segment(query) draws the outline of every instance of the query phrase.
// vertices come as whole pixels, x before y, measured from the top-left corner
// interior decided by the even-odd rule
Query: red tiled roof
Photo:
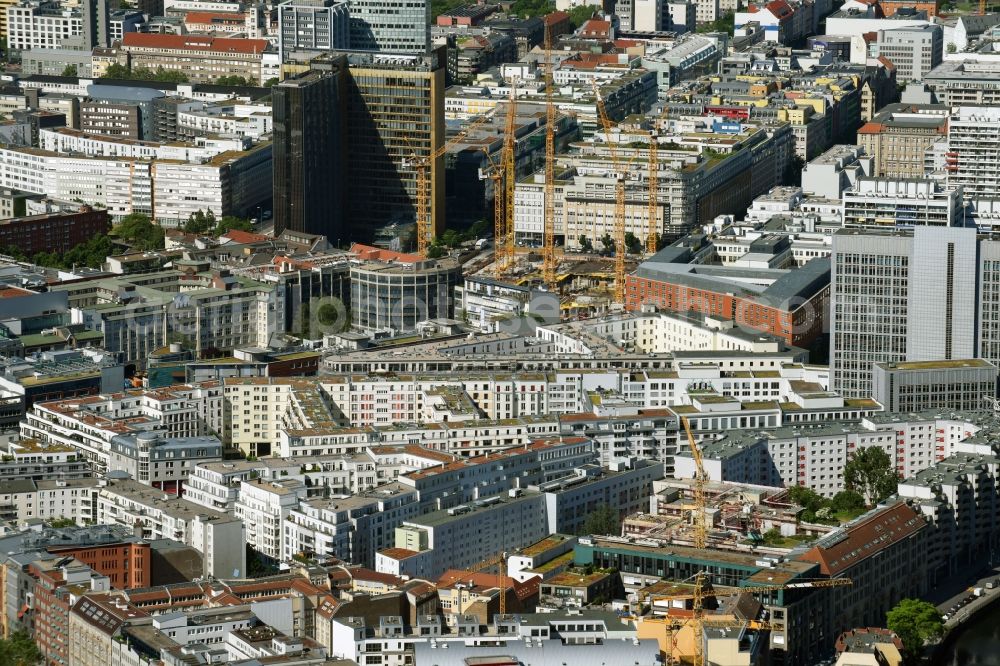
[[[417,555],[417,551],[410,550],[402,548],[388,548],[378,552],[380,552],[383,556],[394,559],[401,560]]]
[[[419,255],[399,252],[366,245],[358,243],[352,243],[350,252],[362,260],[385,261],[395,261],[405,263],[415,263],[423,260]]]
[[[1,289],[0,290],[0,299],[16,298],[35,295],[35,292],[17,287],[6,287]]]
[[[884,56],[879,56],[878,61],[884,65],[889,71],[895,71],[896,67],[893,62]]]
[[[881,132],[885,127],[880,123],[872,122],[866,122],[858,131],[859,134],[877,134]]]
[[[235,243],[246,244],[263,241],[270,240],[269,236],[234,229],[229,231],[222,236],[222,238],[227,238]]]
[[[208,12],[190,11],[185,16],[185,23],[209,24],[214,23],[236,23],[241,24],[245,23],[245,19],[242,14],[227,12]]]
[[[569,19],[570,17],[568,13],[561,11],[556,11],[544,16],[543,20],[546,26],[550,26]]]
[[[124,35],[123,47],[166,49],[223,53],[262,54],[268,46],[267,40],[259,39],[226,38],[200,35],[185,35],[163,34],[129,32]]]
[[[924,521],[907,503],[899,502],[846,529],[846,538],[829,546],[815,546],[802,555],[800,559],[818,563],[823,574],[829,576],[836,576],[865,560],[906,539],[927,525]]]

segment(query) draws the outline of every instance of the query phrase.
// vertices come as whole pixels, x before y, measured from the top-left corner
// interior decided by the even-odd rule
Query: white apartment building
[[[284,523],[291,510],[298,505],[299,501],[307,496],[307,487],[302,481],[291,479],[276,481],[267,481],[259,479],[241,481],[238,500],[234,504],[234,516],[244,522],[247,543],[264,556],[276,560],[283,557],[283,531]]]
[[[1000,190],[1000,170],[997,166],[1000,155],[1000,109],[994,106],[958,106],[953,109],[948,121],[948,138],[945,164],[948,186],[961,189],[967,197],[993,199]]]
[[[205,574],[221,578],[239,578],[246,575],[245,539],[242,521],[232,516],[211,510],[130,480],[113,481],[101,489],[98,498],[97,523],[102,524],[120,524],[131,528],[141,526],[143,537],[152,539],[171,538],[188,545],[202,553]]]
[[[861,177],[843,193],[843,227],[848,228],[890,228],[924,226],[961,226],[963,222],[963,187],[945,187],[936,181],[912,179],[886,179]]]
[[[107,482],[95,478],[83,479],[42,481],[20,480],[9,480],[0,482],[0,518],[19,525],[28,520],[42,520],[46,521],[68,519],[81,526],[93,524],[97,521],[97,496],[100,489]]]
[[[195,136],[203,134],[212,135],[244,137],[257,141],[264,135],[272,133],[273,125],[270,105],[233,103],[234,102],[194,105],[186,109],[179,109],[177,115],[178,132],[187,136]]]
[[[72,44],[82,44],[85,17],[79,8],[65,7],[56,2],[29,0],[5,7],[6,12],[8,49],[19,51],[34,49],[57,48]]]
[[[228,151],[243,151],[250,147],[250,141],[246,139],[230,138],[195,139],[190,143],[173,142],[167,143],[121,139],[117,137],[85,133],[76,129],[62,127],[53,129],[39,129],[39,147],[43,150],[64,154],[72,153],[94,157],[120,157],[141,159],[177,160],[185,162],[200,162],[209,160],[219,154]]]
[[[153,433],[169,445],[170,440],[202,437],[211,432],[222,432],[222,388],[214,382],[191,385],[178,385],[149,392],[140,390],[38,403],[26,414],[20,425],[22,438],[72,447],[86,458],[96,472],[106,474],[115,464],[122,465],[125,449],[118,450],[119,463],[112,463],[112,442],[116,437],[129,434]],[[135,466],[141,456],[136,453]]]
[[[287,518],[283,522],[282,559],[289,559],[298,553],[332,556],[348,562],[359,563],[372,568],[376,563],[376,552],[391,547],[394,542],[394,529],[405,521],[420,515],[420,504],[417,500],[418,492],[399,483],[391,483],[361,494],[339,498],[304,500],[288,512]]]
[[[227,215],[243,215],[268,198],[271,185],[271,143],[261,143],[246,151],[222,153],[206,161],[193,163],[120,157],[91,157],[61,154],[50,151],[9,147],[0,149],[0,185],[68,200],[79,200],[106,207],[115,219],[133,213],[146,214],[165,224],[181,224],[197,211],[212,211],[217,218]]]

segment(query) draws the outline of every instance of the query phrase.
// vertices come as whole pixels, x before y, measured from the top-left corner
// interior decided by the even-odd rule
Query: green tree
[[[589,238],[582,234],[578,238],[578,243],[583,251],[589,253],[593,252],[593,244]]]
[[[943,634],[944,627],[941,615],[932,603],[916,599],[903,599],[892,609],[886,615],[886,626],[898,635],[911,660],[919,660],[922,654],[924,645],[929,641],[940,638]]]
[[[247,78],[237,75],[226,75],[216,79],[215,84],[222,86],[240,86],[253,87],[257,86],[257,82]]]
[[[127,66],[117,63],[113,63],[107,67],[103,78],[123,80],[131,79],[131,73]]]
[[[884,450],[876,447],[867,447],[855,451],[850,455],[843,472],[845,488],[858,493],[862,495],[869,506],[874,505],[896,492],[898,482],[898,478],[890,457]]]
[[[615,243],[610,234],[606,233],[600,240],[604,248],[604,252],[609,254],[614,251],[615,247]]]
[[[78,70],[76,65],[70,64],[65,67],[61,75],[64,77],[69,77],[74,78],[78,77]]]
[[[253,225],[249,220],[233,216],[223,216],[216,225],[214,232],[216,236],[220,236],[231,230],[236,230],[248,232],[253,232]]]
[[[436,259],[445,256],[446,252],[445,248],[435,239],[435,242],[428,247],[426,255],[428,259]]]
[[[628,253],[633,254],[638,254],[642,251],[643,245],[642,241],[632,232],[626,232],[625,237],[625,243]]]
[[[42,661],[42,656],[31,636],[26,631],[15,631],[7,640],[0,640],[0,665],[7,666],[34,666]]]
[[[551,0],[516,0],[511,7],[511,13],[518,16],[527,18],[544,16],[556,10],[555,2]]]
[[[815,522],[817,518],[816,513],[828,505],[825,499],[811,489],[804,486],[792,486],[788,488],[789,498],[793,503],[803,507],[803,511],[800,517],[803,522]]]
[[[202,212],[202,210],[198,210],[190,216],[182,228],[184,232],[190,233],[203,234],[210,231],[213,231],[217,223],[213,211]]]
[[[715,21],[703,24],[697,27],[697,32],[701,33],[718,32],[733,34],[734,30],[734,13],[730,12],[719,17]]]
[[[865,508],[865,500],[863,496],[857,492],[852,490],[845,490],[837,493],[833,498],[830,504],[833,511],[847,513],[862,512]]]
[[[164,248],[164,231],[162,227],[153,223],[147,215],[134,213],[124,217],[117,226],[113,228],[111,233],[118,238],[127,242],[139,251],[145,251]]]
[[[587,515],[582,529],[580,534],[587,535],[619,535],[621,532],[621,522],[619,514],[611,507],[605,504],[601,504]]]
[[[456,248],[462,241],[461,235],[455,229],[446,229],[442,234],[439,241],[444,245],[450,248]]]
[[[591,5],[579,5],[568,10],[570,23],[575,31],[578,28],[585,22],[591,18],[595,12],[601,10],[601,6]]]
[[[264,82],[264,86],[267,87],[272,87],[278,83],[279,83],[279,79],[277,77],[273,77]]]

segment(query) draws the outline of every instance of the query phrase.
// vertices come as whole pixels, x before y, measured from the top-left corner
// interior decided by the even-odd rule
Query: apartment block
[[[963,188],[945,186],[936,181],[920,179],[861,178],[843,192],[843,227],[848,228],[865,228],[935,226],[945,227],[964,226]]]
[[[97,502],[98,509],[97,520],[98,524],[115,524],[142,528],[142,537],[153,539],[173,538],[203,554],[204,574],[222,578],[239,578],[246,575],[245,535],[243,522],[236,518],[186,501],[131,480],[112,481],[100,490]]]
[[[966,196],[970,198],[994,198],[1000,186],[1000,173],[997,168],[997,161],[1000,157],[1000,109],[990,106],[956,106],[948,120],[948,138],[945,166],[949,186],[962,187]]]

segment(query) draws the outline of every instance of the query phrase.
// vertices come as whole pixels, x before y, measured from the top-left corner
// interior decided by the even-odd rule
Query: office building
[[[461,282],[462,274],[461,265],[452,258],[425,260],[415,256],[356,245],[351,249],[358,257],[358,263],[352,263],[350,270],[352,324],[358,328],[373,331],[377,330],[414,331],[418,322],[443,318],[452,318],[455,312],[454,291]]]
[[[262,39],[249,39],[195,35],[141,33],[131,32],[124,35],[121,48],[130,60],[132,68],[142,67],[154,70],[161,68],[167,71],[184,73],[191,83],[212,83],[224,76],[239,76],[260,84],[280,75],[280,62],[276,53],[269,52],[269,41]]]
[[[774,335],[795,346],[807,347],[822,332],[829,289],[830,267],[828,258],[817,258],[796,269],[773,268],[768,263],[710,267],[697,263],[695,251],[688,247],[676,245],[666,248],[641,264],[635,272],[626,277],[626,309],[639,310],[644,305],[652,305],[673,312],[697,311],[702,314],[733,320],[736,325]],[[751,273],[754,277],[752,283],[746,279]]]
[[[283,61],[286,53],[292,51],[332,51],[350,48],[350,30],[349,3],[341,0],[287,0],[278,6],[278,43],[280,56]]]
[[[943,54],[943,29],[937,25],[922,25],[896,28],[878,31],[876,47],[878,56],[886,58],[895,66],[897,79],[900,83],[916,81],[921,81],[925,75],[942,62]]]
[[[350,69],[346,107],[346,154],[352,156],[346,210],[350,234],[359,239],[370,238],[374,229],[395,222],[414,221],[417,202],[417,165],[425,163],[427,188],[427,215],[436,236],[444,231],[444,157],[428,158],[445,143],[444,102],[446,63],[446,49],[442,47],[426,55],[383,55],[352,52],[347,55]],[[374,9],[386,7],[385,0],[363,0]],[[356,5],[351,4],[352,25]],[[388,4],[405,4],[394,0]]]
[[[872,365],[879,362],[940,361],[981,357],[995,362],[1000,352],[996,303],[1000,273],[1000,242],[977,238],[976,229],[919,226],[910,231],[876,231],[844,230],[834,235],[832,261],[831,316],[831,388],[847,397],[865,397],[872,391]]]
[[[981,359],[961,359],[957,360],[875,363],[873,369],[872,397],[882,405],[887,412],[919,412],[925,410],[976,410],[987,406],[985,400],[994,398],[997,393],[998,367],[988,361]]]
[[[426,0],[351,0],[349,4],[350,24],[350,49],[382,52],[395,54],[424,55],[428,53],[430,44],[431,3]]]
[[[842,216],[844,228],[869,228],[929,226],[962,226],[964,220],[963,187],[950,187],[934,180],[918,179],[889,179],[861,177],[850,187],[844,190]]]
[[[273,204],[275,232],[280,233],[285,229],[321,234],[332,240],[343,237],[342,186],[349,180],[346,176],[341,141],[342,124],[341,99],[344,73],[343,69],[333,72],[311,71],[299,77],[288,79],[272,87],[274,200]]]
[[[874,161],[874,168],[871,176],[883,178],[923,178],[925,171],[925,153],[934,143],[946,138],[950,108],[941,105],[891,104],[880,111],[873,119],[858,130],[857,143]]]
[[[28,257],[40,252],[64,252],[94,236],[109,231],[111,226],[107,210],[81,206],[78,212],[57,212],[11,218],[0,221],[0,247],[17,247]]]

